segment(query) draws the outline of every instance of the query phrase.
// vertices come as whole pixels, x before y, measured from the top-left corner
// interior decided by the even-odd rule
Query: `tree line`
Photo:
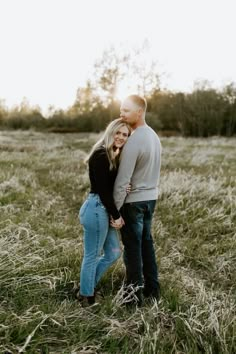
[[[0,101],[0,129],[32,129],[53,132],[101,132],[111,120],[119,116],[120,102],[115,98],[119,84],[124,80],[133,80],[136,84],[136,92],[145,96],[148,104],[147,123],[155,130],[163,134],[202,137],[217,135],[226,136],[232,136],[236,134],[236,84],[232,82],[219,90],[214,88],[206,81],[198,82],[190,93],[176,92],[171,92],[160,87],[160,76],[156,62],[146,62],[142,56],[145,48],[141,48],[134,53],[124,53],[118,54],[113,47],[104,52],[102,57],[95,62],[92,79],[88,80],[85,86],[78,89],[74,103],[69,108],[56,110],[51,107],[47,118],[43,115],[39,106],[30,106],[26,98],[19,105],[9,109],[4,104],[4,100]]]
[[[155,130],[163,133],[163,135],[168,134],[187,136],[205,137],[214,135],[229,136],[236,134],[236,87],[233,83],[223,88],[221,91],[211,88],[198,87],[190,93],[175,93],[158,89],[153,91],[151,95],[147,97],[148,106],[147,119],[147,123]],[[119,108],[120,102],[115,100],[108,105],[106,105],[97,97],[92,96],[88,87],[78,91],[78,96],[74,104],[66,110],[54,110],[48,118],[44,117],[39,107],[32,107],[24,100],[19,106],[9,109],[0,103],[0,129],[33,129],[41,131],[62,132],[101,132],[111,120],[119,116]]]

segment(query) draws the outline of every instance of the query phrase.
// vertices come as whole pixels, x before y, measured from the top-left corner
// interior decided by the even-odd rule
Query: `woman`
[[[113,196],[113,188],[117,172],[121,150],[128,138],[131,132],[130,127],[119,118],[111,122],[107,127],[103,136],[93,147],[87,159],[89,167],[89,175],[91,187],[90,192],[88,197],[82,206],[79,213],[80,221],[83,226],[84,232],[84,255],[81,268],[79,299],[84,305],[92,305],[95,301],[95,296],[94,291],[97,284],[103,274],[119,257],[121,253],[119,240],[116,229],[122,228],[124,222],[114,203]],[[110,220],[112,220],[113,227],[110,226]]]

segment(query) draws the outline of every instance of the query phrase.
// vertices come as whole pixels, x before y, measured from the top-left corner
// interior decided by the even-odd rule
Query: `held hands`
[[[115,220],[111,217],[110,221],[110,225],[116,229],[118,229],[122,228],[125,223],[124,222],[123,218],[121,216],[120,218]]]
[[[130,182],[128,186],[127,185],[126,191],[127,195],[131,192],[132,186]]]
[[[122,217],[119,217],[121,218],[114,220],[110,215],[110,226],[115,227],[113,228],[118,229],[122,228],[125,223]],[[131,191],[132,186],[131,184],[130,182],[126,189],[127,196]],[[117,154],[117,150],[118,150],[118,154],[119,153],[119,149],[118,148],[116,151]]]

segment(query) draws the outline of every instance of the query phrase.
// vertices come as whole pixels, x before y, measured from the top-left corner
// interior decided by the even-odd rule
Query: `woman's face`
[[[124,144],[125,144],[127,140],[129,135],[129,131],[127,127],[125,126],[121,126],[116,132],[114,136],[114,142],[113,146],[117,148],[122,148]]]

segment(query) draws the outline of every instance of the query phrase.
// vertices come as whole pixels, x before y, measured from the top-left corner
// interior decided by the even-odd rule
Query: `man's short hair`
[[[144,112],[146,112],[147,106],[147,102],[145,98],[141,96],[135,94],[131,95],[130,95],[126,98],[132,100],[132,102],[133,102],[138,106],[143,109]]]

